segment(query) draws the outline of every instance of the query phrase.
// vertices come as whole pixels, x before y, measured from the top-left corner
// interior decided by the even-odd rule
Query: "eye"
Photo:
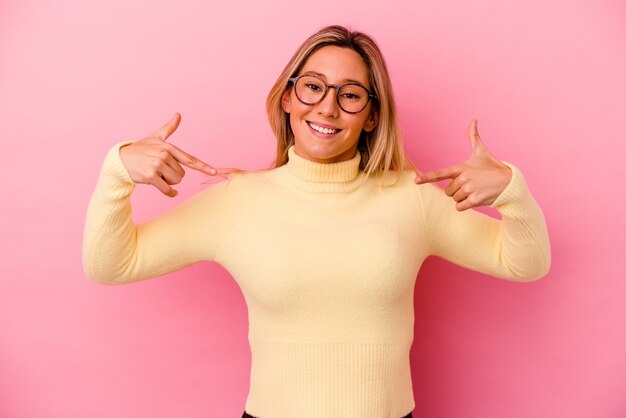
[[[343,87],[340,91],[340,95],[344,100],[358,102],[362,101],[367,96],[367,92],[362,86],[354,84],[348,84]]]
[[[310,90],[317,91],[321,90],[320,86],[313,83],[309,83],[304,85],[306,86],[306,87],[310,89]]]

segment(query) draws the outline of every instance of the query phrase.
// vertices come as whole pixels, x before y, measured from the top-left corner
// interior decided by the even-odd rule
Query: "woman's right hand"
[[[119,151],[121,159],[132,180],[136,183],[151,184],[167,196],[174,197],[178,194],[170,185],[180,183],[185,173],[181,164],[206,174],[214,176],[219,172],[213,167],[166,141],[169,136],[177,129],[181,119],[180,113],[176,113],[172,119],[165,125],[146,137],[130,144],[122,146]]]

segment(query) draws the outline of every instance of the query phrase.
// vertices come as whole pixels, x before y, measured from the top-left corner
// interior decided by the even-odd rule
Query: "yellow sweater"
[[[83,248],[83,262],[86,275],[98,282],[113,285],[129,283],[169,273],[200,261],[215,261],[228,270],[242,290],[249,312],[249,341],[252,357],[250,388],[245,407],[248,413],[261,418],[400,418],[414,409],[409,357],[414,325],[414,284],[422,262],[431,254],[472,270],[506,280],[525,282],[543,277],[550,269],[551,259],[549,239],[543,213],[529,191],[522,173],[512,164],[505,162],[513,171],[511,182],[492,205],[503,215],[501,221],[474,210],[456,211],[455,201],[433,183],[414,184],[415,173],[409,170],[400,172],[400,182],[381,188],[380,176],[364,180],[359,153],[352,160],[330,164],[317,163],[298,156],[290,147],[288,164],[265,172],[232,174],[227,181],[212,185],[165,213],[137,226],[133,224],[129,199],[135,186],[119,157],[119,148],[128,141],[115,144],[107,153],[87,211]]]

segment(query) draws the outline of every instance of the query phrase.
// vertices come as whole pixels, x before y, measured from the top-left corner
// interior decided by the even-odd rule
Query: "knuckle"
[[[154,182],[161,178],[157,171],[153,170],[149,171],[151,172],[148,172],[146,176],[145,176],[149,181]]]
[[[169,155],[165,150],[164,152],[160,152],[155,160],[155,165],[161,166],[165,163],[169,156]]]
[[[161,169],[166,166],[166,161],[160,154],[159,157],[153,160],[153,166],[157,171]]]

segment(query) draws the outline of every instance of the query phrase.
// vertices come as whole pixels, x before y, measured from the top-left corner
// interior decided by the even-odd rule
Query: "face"
[[[336,99],[337,89],[329,88],[323,100],[313,105],[306,105],[298,100],[292,82],[289,87],[282,97],[283,109],[290,114],[290,125],[295,137],[295,153],[302,157],[320,163],[331,163],[345,161],[355,157],[361,130],[369,132],[375,128],[378,116],[372,107],[372,100],[370,100],[364,110],[355,114],[348,113],[339,107]],[[310,56],[297,76],[313,71],[328,84],[341,85],[350,80],[357,81],[371,92],[367,66],[359,54],[354,50],[333,45],[328,45],[317,50]],[[338,129],[337,133],[327,134],[318,132],[310,125],[312,123],[329,129]]]

